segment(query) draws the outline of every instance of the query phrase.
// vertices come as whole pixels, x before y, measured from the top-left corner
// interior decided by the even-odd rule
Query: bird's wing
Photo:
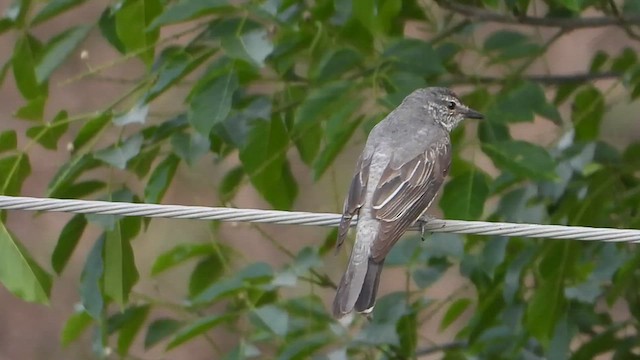
[[[340,224],[338,230],[338,236],[336,246],[337,251],[340,248],[346,238],[352,218],[357,213],[364,203],[366,192],[367,184],[372,157],[372,154],[368,154],[363,153],[357,163],[356,170],[351,183],[348,194],[345,200],[343,212]]]
[[[424,212],[428,208],[440,189],[450,165],[451,159],[449,138],[445,138],[432,144],[423,152],[406,162],[399,163],[392,159],[384,170],[372,197],[372,206],[373,216],[380,221],[380,228],[372,250],[371,255],[375,261],[382,261],[392,247],[402,235]]]

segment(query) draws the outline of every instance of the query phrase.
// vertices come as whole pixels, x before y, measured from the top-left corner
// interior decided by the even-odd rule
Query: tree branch
[[[523,16],[513,16],[494,12],[477,7],[460,4],[454,1],[442,0],[437,0],[438,5],[443,8],[476,20],[490,22],[527,25],[545,27],[555,27],[568,29],[590,28],[612,26],[621,26],[636,25],[640,24],[640,15],[621,16],[615,17],[608,16],[581,18],[550,18]]]
[[[602,72],[600,73],[583,73],[559,75],[535,75],[523,76],[524,80],[540,83],[544,85],[558,85],[579,83],[596,80],[611,79],[619,78],[622,74],[615,72]],[[451,79],[450,83],[455,85],[466,84],[499,84],[505,82],[506,78],[502,77],[482,76],[464,76]]]

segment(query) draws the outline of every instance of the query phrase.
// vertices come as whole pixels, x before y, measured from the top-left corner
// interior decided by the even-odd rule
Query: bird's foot
[[[427,223],[431,221],[436,219],[435,217],[428,215],[422,215],[417,221],[417,223],[419,227],[422,241],[425,241],[425,233],[426,229],[425,228]]]

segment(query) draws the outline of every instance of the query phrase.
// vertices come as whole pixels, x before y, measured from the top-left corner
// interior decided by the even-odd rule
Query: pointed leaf
[[[184,134],[186,133],[175,133],[171,138],[171,143],[174,153],[186,162],[189,166],[194,166],[199,159],[209,151],[210,143],[208,138],[198,133]]]
[[[467,298],[461,298],[454,301],[449,307],[447,311],[444,315],[442,319],[439,327],[440,331],[447,329],[453,322],[459,318],[462,314],[471,304],[471,300]]]
[[[80,294],[81,302],[87,314],[97,321],[102,321],[102,313],[105,305],[101,280],[104,272],[104,263],[102,254],[106,235],[102,234],[97,240],[88,255],[83,269],[81,274],[80,283]]]
[[[174,155],[170,155],[162,161],[154,170],[150,176],[147,184],[145,188],[145,203],[159,203],[162,199],[172,181],[180,161],[178,157]]]
[[[46,92],[38,83],[36,75],[36,54],[34,54],[35,44],[33,39],[28,35],[23,35],[16,42],[15,47],[13,52],[12,63],[13,72],[16,84],[20,92],[25,99],[33,99],[45,94]]]
[[[9,150],[13,150],[17,148],[17,138],[16,131],[14,130],[7,130],[0,133],[0,152],[8,151]]]
[[[72,342],[78,339],[91,324],[93,321],[92,317],[87,314],[83,309],[75,312],[66,321],[61,333],[60,341],[63,347],[68,345]]]
[[[167,346],[167,350],[172,349],[210,330],[220,324],[225,323],[236,317],[232,312],[220,315],[212,315],[201,319],[181,329],[172,339]]]
[[[52,150],[56,150],[59,139],[65,134],[68,127],[68,116],[66,111],[60,111],[51,122],[43,126],[37,126],[29,128],[26,133],[28,137],[35,140],[46,149]]]
[[[118,126],[122,126],[136,123],[140,124],[144,124],[146,120],[149,110],[149,106],[145,104],[137,103],[127,112],[122,115],[117,117],[113,119],[113,123]]]
[[[0,178],[0,194],[14,196],[19,195],[24,181],[31,173],[31,169],[28,156],[24,154],[11,156],[0,159],[0,174],[3,174]]]
[[[546,150],[541,147],[528,142],[514,140],[482,144],[482,149],[492,160],[497,167],[509,171],[514,175],[521,178],[528,178],[536,180],[554,180],[557,176],[554,171],[555,167],[555,162]]]
[[[31,257],[29,253],[9,231],[5,227],[0,221],[0,282],[8,290],[12,293],[25,301],[45,304],[49,304],[49,299],[52,281],[51,276],[42,269]]]
[[[45,6],[39,11],[31,21],[31,25],[33,26],[37,25],[62,13],[70,9],[87,1],[88,0],[52,0],[47,2]]]
[[[128,308],[122,315],[123,319],[121,326],[118,329],[119,334],[117,342],[117,351],[119,355],[123,356],[127,355],[132,344],[147,318],[150,310],[150,305],[143,305],[141,306],[136,306]]]
[[[78,214],[73,217],[65,226],[62,230],[59,237],[54,250],[52,254],[51,261],[52,266],[55,272],[59,274],[63,271],[78,243],[86,227],[87,223],[85,216],[82,214]]]
[[[80,156],[76,156],[62,166],[55,175],[49,184],[47,196],[57,198],[59,197],[68,190],[76,179],[85,172],[95,168],[100,165],[99,161],[93,158],[92,154],[85,154]]]
[[[465,220],[469,220],[478,219],[482,214],[485,202],[489,194],[488,177],[475,168],[475,170],[466,172],[454,178],[446,184],[440,201],[440,205],[444,213],[446,218]]]
[[[92,26],[84,25],[70,28],[62,33],[53,37],[46,46],[43,54],[35,70],[37,82],[41,84],[48,80],[51,75],[76,49],[87,36]]]
[[[210,0],[206,1],[194,0],[182,0],[164,11],[149,27],[150,29],[154,29],[160,26],[180,22],[187,21],[195,18],[212,14],[231,8],[231,5],[228,0]]]
[[[96,136],[97,136],[104,127],[108,124],[111,119],[111,114],[108,112],[103,112],[85,122],[78,132],[73,142],[74,151],[78,151]]]
[[[108,296],[122,307],[124,307],[128,300],[129,293],[139,278],[138,272],[135,265],[134,254],[130,242],[123,233],[124,229],[121,223],[117,222],[114,230],[107,231],[104,252],[104,293]]]
[[[225,269],[225,262],[216,251],[199,262],[198,263],[190,275],[188,289],[189,297],[195,297],[207,288],[213,283],[219,280],[223,274]]]
[[[119,5],[115,14],[115,31],[126,52],[137,54],[142,61],[150,68],[154,59],[154,46],[159,36],[159,30],[148,30],[148,26],[162,11],[162,5],[159,0],[124,0]]]
[[[157,257],[152,267],[151,274],[153,276],[157,275],[190,259],[201,256],[205,256],[211,254],[215,251],[212,245],[208,243],[202,244],[185,243],[176,246]]]
[[[167,318],[161,318],[153,321],[149,326],[145,337],[144,344],[145,349],[148,349],[169,336],[175,333],[182,326],[181,322],[173,319]]]
[[[207,138],[212,128],[226,119],[231,109],[233,95],[238,87],[238,80],[235,71],[231,70],[225,74],[215,79],[194,88],[194,92],[190,97],[190,106],[188,114],[188,118],[191,125],[201,134]]]

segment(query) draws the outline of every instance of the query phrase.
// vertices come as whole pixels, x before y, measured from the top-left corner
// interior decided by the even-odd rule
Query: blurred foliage
[[[451,175],[440,204],[447,218],[631,228],[640,228],[640,142],[611,144],[602,140],[603,117],[614,102],[630,103],[640,97],[640,65],[635,49],[639,40],[640,7],[636,0],[471,0],[424,2],[413,0],[256,1],[200,0],[117,0],[106,7],[98,19],[87,19],[45,39],[36,36],[36,27],[78,10],[84,0],[14,1],[0,20],[0,33],[11,33],[16,40],[10,59],[1,69],[3,83],[10,71],[24,103],[13,114],[30,125],[24,134],[8,129],[0,131],[0,194],[17,195],[31,173],[30,154],[35,145],[56,152],[62,135],[71,135],[70,158],[50,181],[47,196],[159,203],[179,171],[186,172],[204,156],[218,168],[228,158],[233,166],[216,186],[221,206],[233,200],[238,189],[249,184],[275,209],[291,209],[299,195],[297,175],[320,180],[355,134],[366,132],[413,89],[430,85],[462,87],[464,101],[488,115],[473,134],[463,127],[453,134],[455,153]],[[45,267],[62,274],[79,241],[93,241],[79,283],[80,306],[61,331],[61,342],[66,345],[91,330],[96,356],[128,356],[137,337],[145,348],[162,347],[169,351],[195,339],[207,339],[217,358],[235,359],[272,357],[280,359],[407,358],[439,352],[447,359],[589,359],[601,353],[612,359],[639,358],[640,302],[640,253],[635,245],[436,234],[422,244],[414,236],[397,244],[386,263],[407,270],[407,290],[381,297],[371,323],[358,318],[350,331],[331,319],[317,289],[333,287],[322,264],[335,240],[335,231],[291,257],[286,267],[236,261],[238,250],[217,241],[181,243],[157,258],[151,269],[137,270],[132,242],[148,225],[149,219],[77,215],[62,230],[48,266],[39,265],[11,231],[0,223],[0,283],[24,301],[48,303],[54,276]],[[129,80],[131,88],[106,107],[88,115],[48,107],[51,74],[79,53],[87,36],[107,42],[126,59],[137,58],[145,67],[144,77]],[[590,69],[572,74],[532,74],[531,66],[545,60],[549,46],[579,30],[602,26],[617,28],[626,36],[615,39],[627,47],[618,53],[592,52]],[[158,275],[188,262],[196,264],[185,283],[188,295],[182,304],[168,304],[143,293],[132,302],[132,290],[142,274]],[[556,127],[543,146],[512,137],[512,124],[533,121],[535,117],[549,119]],[[469,281],[441,301],[426,297],[424,291],[453,266]],[[441,311],[440,330],[459,328],[453,343],[434,346],[421,327]],[[172,116],[150,116],[160,96],[175,96],[177,87],[188,90],[183,107]],[[119,182],[95,174],[100,168],[135,176],[143,186],[139,193]],[[497,172],[473,164],[461,151],[472,146],[491,160]],[[235,347],[225,353],[208,334],[216,329],[235,335]],[[82,239],[88,225],[104,229],[98,239]],[[294,176],[290,159],[299,158],[306,167]],[[100,75],[107,65],[79,75],[82,79]],[[309,293],[283,291],[309,282]],[[162,31],[180,23],[180,30]],[[613,305],[623,316],[613,316]],[[145,358],[142,348],[134,358]]]

